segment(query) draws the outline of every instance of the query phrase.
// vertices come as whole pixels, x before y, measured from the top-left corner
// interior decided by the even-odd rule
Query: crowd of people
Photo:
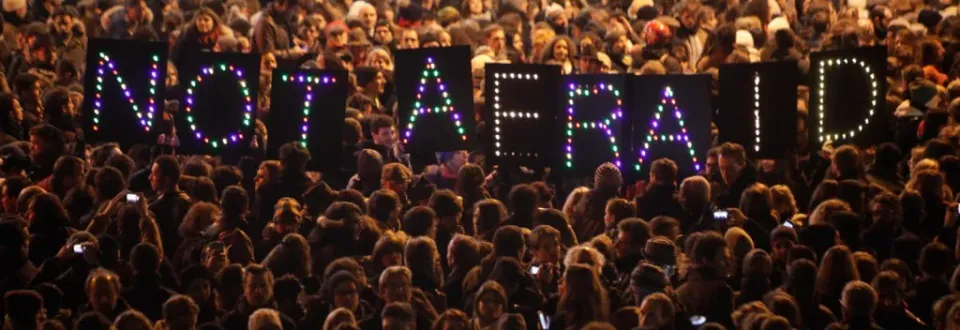
[[[123,0],[2,0],[0,56],[0,312],[3,329],[229,330],[330,329],[675,329],[960,329],[960,242],[956,194],[960,194],[960,28],[956,1],[872,0],[685,0],[581,1],[481,0],[272,0]],[[806,87],[799,93],[796,141],[781,141],[791,157],[749,160],[743,146],[719,140],[705,157],[706,168],[696,176],[679,178],[677,162],[664,158],[652,162],[648,176],[635,185],[625,181],[617,165],[602,163],[591,178],[563,178],[548,170],[490,166],[481,149],[438,153],[436,163],[416,164],[398,142],[393,58],[396,50],[469,45],[477,110],[484,106],[484,64],[505,62],[559,65],[563,73],[713,74],[720,64],[792,60],[805,75],[811,52],[876,45],[888,49],[885,113],[897,122],[890,142],[867,146],[810,144]],[[277,66],[348,70],[350,79],[341,158],[318,161],[338,163],[340,171],[321,173],[306,171],[311,152],[296,142],[280,145],[277,159],[175,154],[168,143],[126,145],[86,139],[80,113],[88,41],[95,37],[169,42],[168,90],[179,86],[176,64],[197,51],[259,53],[261,57],[259,119],[269,118],[271,73]],[[269,134],[258,119],[257,134],[265,145]],[[162,119],[176,120],[175,109],[168,109]]]

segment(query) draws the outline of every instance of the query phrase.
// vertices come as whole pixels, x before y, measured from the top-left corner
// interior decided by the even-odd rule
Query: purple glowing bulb
[[[652,124],[653,127],[656,128],[658,127],[658,125],[657,121],[653,121]]]
[[[405,133],[405,137],[409,138],[411,135],[411,131],[407,130]]]
[[[695,164],[695,169],[696,171],[700,171],[700,166],[699,164]]]
[[[298,78],[299,82],[303,82],[304,80],[304,76],[302,75],[301,74]]]
[[[574,110],[573,110],[572,106],[570,109],[569,107],[567,112],[572,115]]]
[[[187,98],[187,103],[191,105],[193,104],[193,99],[191,98]]]
[[[419,88],[419,90],[421,93],[425,91],[425,87],[422,85],[420,85]]]
[[[238,77],[242,77],[242,70],[238,69],[237,68],[236,73]]]
[[[428,63],[433,63],[434,61],[433,57],[428,57],[427,59]]]
[[[196,132],[195,135],[196,138],[199,139],[201,138],[201,134],[200,132]]]
[[[96,101],[95,104],[96,107],[101,107],[101,103],[100,101]]]
[[[568,152],[572,152],[572,148],[571,145],[566,145],[566,151]]]
[[[323,81],[324,84],[329,83],[329,77],[325,77],[324,76]]]
[[[302,128],[301,128],[303,132],[306,132],[308,130],[308,126],[306,125],[302,125]]]
[[[439,87],[439,88],[441,91],[445,91],[445,86],[444,84],[440,84]]]
[[[573,83],[570,83],[568,86],[570,90],[575,90],[575,87]]]
[[[102,68],[98,70],[98,72],[100,75],[104,75],[104,71]]]
[[[306,97],[308,101],[312,101],[312,94],[307,94]]]
[[[232,135],[231,138],[232,141],[235,142],[237,141],[237,137],[236,135]]]

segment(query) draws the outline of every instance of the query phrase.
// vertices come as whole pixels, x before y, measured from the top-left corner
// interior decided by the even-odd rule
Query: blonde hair
[[[789,213],[794,214],[798,212],[795,198],[788,186],[784,185],[775,185],[771,188],[771,192],[773,200],[773,209],[779,213]]]
[[[323,326],[323,330],[333,330],[344,324],[357,325],[356,321],[355,316],[351,311],[345,308],[341,307],[331,312],[326,318]]]
[[[268,308],[260,308],[250,315],[248,323],[248,329],[253,330],[282,330],[283,328],[279,314],[276,310]]]
[[[579,245],[568,250],[568,251],[564,258],[563,262],[565,267],[568,268],[573,265],[580,264],[588,265],[598,271],[606,264],[606,258],[598,250],[590,246],[584,245]]]
[[[836,212],[843,211],[852,211],[848,203],[842,200],[834,198],[835,199],[829,199],[819,204],[811,213],[808,219],[808,224],[810,225],[822,223],[826,223],[829,219],[830,215]]]
[[[564,203],[562,209],[563,214],[569,219],[571,226],[575,225],[577,217],[574,216],[574,210],[575,208],[586,194],[590,191],[590,188],[584,186],[580,186],[571,191]]]

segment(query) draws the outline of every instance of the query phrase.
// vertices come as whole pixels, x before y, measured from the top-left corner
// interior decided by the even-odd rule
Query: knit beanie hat
[[[623,182],[622,176],[620,170],[612,163],[607,162],[600,165],[595,171],[594,184],[594,189],[602,189],[617,190],[622,186]]]
[[[794,243],[798,243],[799,239],[797,234],[793,228],[784,226],[778,226],[771,232],[770,237],[771,242],[775,242],[784,239],[786,239]]]
[[[673,241],[661,236],[657,236],[652,238],[646,242],[644,249],[644,256],[646,260],[658,265],[676,265],[677,259],[676,247]]]

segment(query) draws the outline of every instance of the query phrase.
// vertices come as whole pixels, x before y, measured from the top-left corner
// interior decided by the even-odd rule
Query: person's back
[[[687,282],[677,288],[677,294],[680,301],[691,315],[702,315],[709,321],[721,323],[729,328],[733,325],[730,316],[734,308],[734,291],[726,282],[726,272],[723,267],[726,263],[725,259],[730,255],[724,238],[713,232],[709,232],[699,239],[694,246],[694,250],[691,255],[694,266],[690,270],[687,276]]]

